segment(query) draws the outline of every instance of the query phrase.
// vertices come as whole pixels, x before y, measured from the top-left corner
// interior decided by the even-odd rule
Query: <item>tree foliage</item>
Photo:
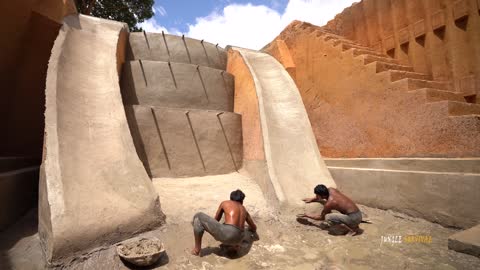
[[[128,24],[131,31],[139,31],[142,30],[135,25],[147,19],[151,18],[154,14],[152,7],[154,4],[154,0],[76,0],[77,9],[80,13],[97,17],[113,20],[124,22]]]

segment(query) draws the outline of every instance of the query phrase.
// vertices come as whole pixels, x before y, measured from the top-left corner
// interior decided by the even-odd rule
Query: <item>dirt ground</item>
[[[167,252],[166,256],[154,266],[145,269],[196,269],[200,270],[219,269],[233,270],[252,269],[339,269],[343,270],[360,269],[480,269],[480,259],[475,257],[448,250],[447,239],[455,230],[398,213],[359,206],[371,224],[362,224],[363,234],[352,237],[330,235],[328,231],[322,230],[315,224],[305,225],[298,222],[295,217],[296,213],[320,211],[320,207],[313,205],[300,209],[286,210],[280,214],[272,210],[264,199],[259,188],[253,181],[239,174],[230,174],[221,176],[178,179],[154,179],[154,184],[159,192],[163,209],[168,218],[166,226],[143,236],[153,235],[163,241]],[[245,205],[257,224],[260,241],[244,241],[239,255],[234,256],[227,254],[211,236],[205,233],[201,258],[188,254],[193,245],[193,234],[190,222],[194,213],[200,210],[213,216],[220,201],[227,199],[230,191],[240,187],[246,194]],[[38,241],[38,236],[31,224],[34,218],[28,216],[11,230],[0,235],[0,269],[45,269]],[[114,246],[68,264],[64,269],[138,269],[122,261],[116,256]],[[410,235],[426,236],[432,243],[410,242],[406,241]],[[399,242],[399,235],[404,240]]]

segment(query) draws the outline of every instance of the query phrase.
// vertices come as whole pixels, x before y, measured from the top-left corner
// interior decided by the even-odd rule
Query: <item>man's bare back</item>
[[[250,217],[247,211],[244,206],[240,203],[232,200],[223,201],[220,205],[215,216],[215,219],[220,222],[222,214],[225,214],[225,219],[224,224],[227,224],[235,226],[243,230],[245,226],[245,222],[249,223],[250,227],[252,227],[253,221],[248,222]]]
[[[325,205],[325,207],[327,207],[332,210],[336,210],[343,214],[348,214],[353,213],[359,211],[359,209],[355,203],[349,198],[336,189],[334,188],[328,188],[330,195]]]

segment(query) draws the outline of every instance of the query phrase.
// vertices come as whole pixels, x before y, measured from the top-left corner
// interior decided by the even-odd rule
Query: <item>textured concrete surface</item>
[[[211,270],[216,269],[234,270],[267,269],[271,270],[356,269],[480,269],[480,260],[475,257],[447,249],[448,236],[458,231],[391,211],[386,211],[360,206],[361,211],[373,223],[360,225],[365,232],[358,236],[350,238],[332,235],[319,229],[316,224],[304,225],[297,222],[294,214],[277,214],[273,217],[265,214],[265,206],[261,199],[254,197],[255,193],[260,191],[247,179],[223,175],[219,178],[176,179],[165,183],[174,190],[191,198],[198,197],[198,193],[216,195],[215,199],[208,198],[194,209],[185,204],[177,194],[163,189],[161,183],[163,179],[153,180],[162,197],[169,196],[178,201],[177,205],[186,211],[185,218],[169,219],[166,225],[158,230],[142,234],[142,236],[159,238],[165,245],[167,255],[156,264],[146,269],[170,270],[199,269]],[[190,214],[198,208],[213,216],[216,207],[231,188],[236,188],[236,182],[247,192],[246,205],[258,226],[259,241],[242,244],[240,256],[229,256],[219,247],[219,243],[208,234],[204,234],[202,257],[193,256],[188,253],[193,244],[193,239]],[[33,215],[29,215],[0,236],[0,269],[40,270],[45,268]],[[112,245],[85,258],[79,259],[56,269],[120,269],[124,270],[137,268],[122,262],[116,254],[116,246]],[[428,237],[432,242],[406,242],[406,238],[413,236]],[[399,239],[401,236],[403,241],[389,242],[384,239]],[[195,190],[183,186],[184,182],[194,186]],[[214,192],[220,180],[219,194]]]
[[[0,172],[0,231],[4,231],[8,226],[13,224],[31,208],[36,204],[38,197],[38,186],[39,166],[30,166],[5,172]]]
[[[480,155],[480,119],[471,108],[480,109],[480,105],[466,103],[464,97],[461,103],[450,99],[460,98],[452,89],[451,84],[443,81],[435,81],[416,79],[418,74],[400,71],[404,68],[402,63],[370,48],[366,48],[338,36],[322,31],[319,27],[297,21],[289,25],[276,39],[284,40],[295,63],[296,75],[295,80],[307,109],[322,156],[339,158],[376,157],[475,157]],[[273,42],[265,49],[279,60],[277,44]],[[392,81],[397,76],[403,76],[402,80]],[[378,61],[384,64],[378,66]]]
[[[132,105],[136,104],[167,107],[206,109],[229,111],[233,111],[233,77],[225,71],[196,65],[180,63],[173,63],[157,61],[140,60],[127,62],[124,66],[121,85],[124,104]]]
[[[339,167],[360,168],[381,169],[392,170],[415,171],[438,172],[446,172],[469,173],[480,174],[480,158],[356,158],[352,159],[342,158],[324,158],[325,162],[328,167]]]
[[[464,253],[472,255],[480,258],[480,225],[471,228],[453,235],[448,238],[448,248],[455,251]]]
[[[158,196],[136,152],[129,130],[121,98],[118,75],[117,64],[124,60],[116,58],[123,55],[116,50],[122,47],[127,29],[125,24],[81,15],[67,17],[53,48],[47,75],[46,97],[44,158],[40,175],[39,234],[48,261],[55,263],[66,257],[127,238],[133,234],[153,228],[161,224],[163,220]]]
[[[185,63],[204,66],[218,69],[225,70],[227,59],[226,51],[222,48],[213,44],[199,40],[172,35],[159,33],[136,32],[130,34],[129,43],[129,47],[127,55],[127,60],[146,60]]]
[[[370,0],[364,0],[346,9],[327,24],[325,28],[365,46],[369,46],[390,55],[403,63],[412,65],[416,72],[428,73],[438,80],[451,80],[454,84],[456,91],[471,95],[480,95],[480,46],[480,17],[478,11],[478,1],[474,0],[417,1],[404,0],[396,1]],[[473,97],[474,102],[480,102],[478,98]]]
[[[459,228],[467,228],[477,224],[480,219],[480,213],[474,206],[480,204],[478,193],[480,189],[480,173],[462,172],[467,166],[455,165],[461,161],[455,161],[448,171],[435,171],[443,162],[431,166],[432,162],[418,162],[413,159],[409,161],[401,159],[396,162],[392,160],[384,162],[377,161],[376,164],[388,164],[388,169],[366,163],[358,163],[346,160],[331,163],[327,160],[328,167],[339,188],[346,193],[355,201],[361,204],[382,209],[390,209],[418,217],[447,226],[451,226]]]
[[[149,170],[151,177],[183,176],[198,176],[233,172],[242,167],[242,139],[240,131],[242,127],[241,116],[231,112],[153,107],[138,105],[126,109],[129,115],[132,134],[135,138],[137,150],[143,152],[139,156],[144,157],[144,163]]]
[[[312,194],[314,186],[320,183],[334,187],[335,185],[319,153],[306,111],[295,83],[279,62],[268,54],[232,47],[232,49],[238,51],[243,58],[244,63],[248,68],[255,84],[256,95],[258,99],[259,115],[262,133],[264,153],[270,179],[278,201],[290,205],[296,205],[300,203],[299,199]],[[295,189],[290,188],[294,185]]]

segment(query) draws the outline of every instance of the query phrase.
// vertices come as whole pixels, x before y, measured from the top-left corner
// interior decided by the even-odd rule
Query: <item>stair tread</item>
[[[389,57],[385,55],[376,51],[369,49],[365,50],[365,49],[354,48],[352,49],[354,56],[365,55],[372,55],[380,57]]]
[[[427,74],[414,72],[409,71],[395,70],[389,70],[391,79],[392,82],[407,78],[414,79],[425,80],[427,81],[431,79],[431,76]]]
[[[474,115],[480,115],[480,104],[471,103],[454,101],[446,100],[448,101],[442,101],[436,102],[448,107],[448,114],[451,116]]]
[[[375,62],[370,63],[376,65],[377,71],[377,72],[381,72],[390,70],[395,71],[403,71],[407,72],[414,73],[413,70],[414,71],[412,66],[409,66],[391,63],[379,61],[375,61]]]
[[[425,95],[428,102],[434,102],[446,100],[462,102],[465,102],[464,96],[462,94],[445,90],[433,88],[422,88],[414,90],[411,92],[424,92]]]
[[[368,54],[364,55],[362,55],[364,60],[364,64],[368,64],[373,62],[378,61],[394,64],[399,64],[399,61],[395,59],[391,58],[387,56],[379,56]]]

